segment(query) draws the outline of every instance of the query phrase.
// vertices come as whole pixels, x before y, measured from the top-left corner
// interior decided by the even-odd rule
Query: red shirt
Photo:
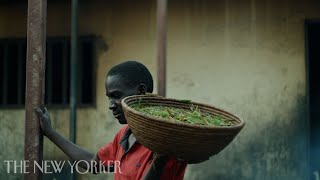
[[[114,180],[140,180],[144,175],[148,169],[152,161],[153,153],[148,149],[141,144],[137,142],[128,150],[128,139],[132,131],[128,127],[128,125],[124,125],[123,129],[120,129],[114,138],[114,140],[98,150],[98,155],[101,161],[105,161],[103,165],[107,165],[107,161],[113,162],[117,161],[121,163],[117,165],[115,163],[114,172]],[[162,180],[183,180],[184,174],[186,167],[186,163],[178,160],[174,158],[170,158],[167,163],[161,177]]]

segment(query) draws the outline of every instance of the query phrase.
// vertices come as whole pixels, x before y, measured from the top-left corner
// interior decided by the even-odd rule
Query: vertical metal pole
[[[75,143],[76,141],[76,121],[77,115],[76,117],[77,99],[77,62],[78,56],[77,52],[78,46],[78,28],[78,0],[72,0],[72,7],[71,28],[71,71],[70,78],[71,76],[70,85],[71,85],[70,90],[70,140]]]
[[[78,0],[72,0],[71,19],[71,49],[70,78],[70,117],[69,132],[70,140],[74,143],[76,143],[76,133],[77,105],[77,80],[78,82],[77,73],[78,69],[77,65],[78,57],[78,9]],[[74,174],[75,173],[71,174],[71,178],[72,180],[76,179]]]
[[[34,160],[41,164],[42,159],[43,141],[43,137],[40,130],[40,125],[39,120],[36,114],[33,109],[34,107],[42,105],[44,101],[45,70],[46,36],[46,26],[47,4],[47,0],[28,0],[28,12],[27,35],[27,53],[26,76],[26,98],[25,107],[26,111],[25,132],[25,147],[24,152],[25,160],[29,160],[29,167],[26,167],[28,172],[32,172],[24,175],[24,180],[37,180],[42,179],[42,175],[39,169],[34,166]]]
[[[157,0],[157,48],[158,46],[157,52],[158,72],[158,94],[162,96],[166,96],[166,52],[167,32],[167,0]]]

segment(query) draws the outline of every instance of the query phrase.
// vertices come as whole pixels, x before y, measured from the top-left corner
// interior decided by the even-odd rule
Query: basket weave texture
[[[131,96],[124,98],[121,102],[128,125],[139,142],[152,151],[160,154],[171,155],[187,160],[197,160],[206,159],[218,153],[226,147],[235,137],[244,126],[245,122],[232,114],[212,106],[193,102],[188,102],[156,96],[144,95],[138,95],[136,96]],[[174,107],[188,109],[193,105],[197,105],[201,112],[205,112],[214,115],[218,115],[223,118],[232,121],[235,125],[222,127],[212,126],[194,125],[186,123],[175,122],[157,117],[144,114],[133,109],[129,106],[139,102],[139,98],[141,105],[150,105]]]

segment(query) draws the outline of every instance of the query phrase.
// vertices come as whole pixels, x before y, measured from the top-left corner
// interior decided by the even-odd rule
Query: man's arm
[[[45,134],[48,138],[49,139],[65,153],[70,159],[78,161],[82,160],[80,163],[79,161],[79,166],[85,169],[89,168],[93,168],[91,167],[87,167],[88,164],[92,164],[90,162],[93,161],[95,161],[96,157],[95,155],[83,149],[65,138],[60,134],[54,130],[51,130],[51,131],[46,134]],[[90,163],[84,163],[83,160],[87,162],[89,162]]]
[[[86,169],[90,168],[90,172],[97,173],[96,168],[99,164],[99,160],[98,156],[91,153],[83,149],[65,138],[56,131],[51,127],[51,121],[50,117],[46,108],[35,108],[36,114],[37,112],[39,119],[40,117],[40,122],[42,133],[56,145],[71,159],[73,160],[80,161],[79,166],[85,169]],[[87,165],[97,165],[94,167],[87,167]],[[95,161],[94,164],[90,162]],[[89,163],[87,163],[83,162],[85,161]]]

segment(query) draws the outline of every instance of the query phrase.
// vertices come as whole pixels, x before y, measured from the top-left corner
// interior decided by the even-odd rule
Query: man
[[[179,180],[183,179],[186,166],[186,163],[173,157],[163,156],[152,152],[137,141],[128,126],[125,118],[121,104],[121,100],[127,96],[136,95],[141,95],[153,92],[153,79],[148,69],[141,63],[134,61],[128,61],[115,66],[108,72],[105,84],[106,94],[109,99],[109,108],[119,123],[124,125],[115,136],[113,141],[109,143],[105,146],[100,148],[97,154],[90,153],[69,141],[62,136],[51,127],[50,117],[46,108],[35,108],[40,120],[42,131],[46,137],[47,137],[63,151],[67,156],[73,160],[79,161],[79,166],[86,169],[90,169],[90,172],[98,173],[100,169],[95,166],[104,161],[105,166],[109,165],[113,167],[106,167],[106,169],[110,169],[121,168],[114,175],[114,180],[129,180],[148,179]],[[115,162],[119,162],[119,167],[114,167],[117,164],[108,164],[107,161]]]

